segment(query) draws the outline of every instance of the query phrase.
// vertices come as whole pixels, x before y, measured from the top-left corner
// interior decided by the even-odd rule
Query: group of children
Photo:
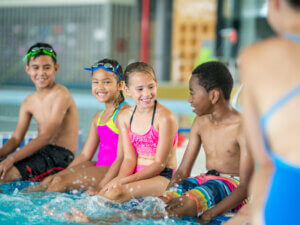
[[[267,128],[267,121],[276,111],[276,118],[285,120],[290,127],[295,126],[296,115],[299,104],[287,104],[288,109],[278,113],[277,110],[300,92],[299,85],[268,111],[269,105],[296,83],[299,84],[299,66],[296,59],[299,54],[300,26],[292,19],[300,18],[298,1],[282,0],[269,0],[269,20],[271,25],[285,35],[255,45],[245,50],[241,56],[241,72],[244,85],[243,102],[244,117],[230,106],[230,98],[233,82],[231,75],[224,64],[214,61],[201,64],[193,70],[189,82],[190,97],[189,101],[196,116],[192,125],[188,144],[181,163],[177,169],[176,151],[178,125],[173,113],[157,101],[157,80],[152,67],[142,61],[129,64],[123,73],[122,67],[116,60],[104,59],[85,69],[91,72],[92,92],[97,101],[105,104],[105,110],[96,113],[91,122],[89,134],[81,152],[74,158],[77,149],[78,117],[74,100],[66,88],[54,82],[54,76],[60,67],[56,62],[56,53],[49,44],[39,43],[31,47],[26,55],[27,61],[25,69],[36,87],[36,92],[27,97],[21,105],[18,124],[12,136],[0,150],[0,182],[8,182],[19,179],[41,181],[38,185],[29,187],[27,191],[63,192],[75,189],[85,191],[89,194],[102,196],[114,201],[123,202],[135,198],[150,196],[160,197],[166,204],[166,210],[169,216],[198,216],[202,222],[208,222],[214,217],[231,210],[236,211],[243,206],[238,216],[226,224],[240,224],[246,220],[246,215],[251,208],[253,224],[284,224],[287,218],[282,216],[282,195],[287,194],[279,185],[288,184],[287,180],[291,176],[299,177],[297,143],[294,130],[274,123],[270,132]],[[20,144],[28,128],[32,115],[38,124],[38,137],[17,151],[13,152]],[[195,177],[190,177],[192,168],[202,145],[205,152],[207,171]],[[258,165],[252,184],[252,203],[242,206],[247,202],[250,180],[254,167],[254,159]],[[69,219],[87,223],[91,219],[77,209]],[[123,91],[134,100],[136,106],[129,106],[124,100]],[[282,132],[286,132],[293,139],[289,142],[277,136],[286,137]],[[280,56],[268,55],[275,46]],[[281,55],[287,58],[291,64],[281,64]],[[289,70],[290,80],[285,80],[282,72]],[[285,212],[294,223],[296,213]],[[298,201],[286,198],[297,210]],[[98,148],[98,162],[91,161]],[[257,115],[262,116],[261,127],[257,121]],[[272,93],[274,90],[271,81],[276,83],[276,94]],[[259,77],[265,85],[256,85]],[[281,18],[287,18],[285,23],[279,23]],[[260,98],[268,87],[269,93]],[[294,185],[295,192],[299,186],[299,182]],[[264,206],[265,195],[269,196]],[[285,151],[287,142],[290,149]],[[282,113],[288,113],[290,117],[286,117]]]
[[[75,189],[85,191],[89,194],[103,196],[111,200],[122,202],[145,196],[156,196],[165,201],[167,213],[171,216],[200,216],[206,221],[231,209],[237,209],[247,197],[247,189],[252,167],[252,161],[248,154],[244,137],[241,127],[241,116],[229,103],[233,82],[231,75],[227,68],[220,62],[208,62],[197,67],[192,73],[189,84],[190,92],[189,101],[197,116],[192,125],[189,142],[181,164],[177,170],[176,150],[178,135],[178,125],[173,113],[157,101],[157,81],[153,68],[144,62],[136,62],[127,66],[123,73],[122,66],[115,60],[104,59],[85,69],[91,73],[92,87],[92,94],[100,102],[105,104],[105,110],[96,113],[91,122],[88,137],[81,152],[74,158],[77,146],[78,124],[78,116],[74,101],[67,89],[54,81],[54,76],[60,67],[56,62],[56,53],[50,45],[43,43],[37,43],[28,50],[25,69],[36,87],[36,92],[27,97],[21,105],[18,124],[10,140],[6,142],[0,151],[1,157],[7,156],[0,163],[1,182],[8,182],[16,179],[42,181],[37,185],[28,188],[28,192],[44,191],[49,192],[61,192]],[[189,177],[193,164],[202,144],[205,151],[207,172],[196,177]],[[38,124],[38,136],[24,147],[12,153],[20,144],[27,130],[33,115]],[[124,99],[123,91],[134,100],[136,106],[129,106]],[[90,219],[83,215],[75,220],[86,222]],[[93,163],[92,159],[98,148],[98,161]]]

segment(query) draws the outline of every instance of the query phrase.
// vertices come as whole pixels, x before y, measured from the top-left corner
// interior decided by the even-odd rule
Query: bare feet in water
[[[22,189],[21,192],[24,193],[39,192],[45,192],[48,187],[47,185],[43,183],[40,183],[36,185],[32,185],[27,188]]]
[[[64,213],[64,216],[66,220],[73,222],[87,223],[90,222],[89,218],[81,211],[78,209],[74,207],[72,207],[72,212],[70,213]]]

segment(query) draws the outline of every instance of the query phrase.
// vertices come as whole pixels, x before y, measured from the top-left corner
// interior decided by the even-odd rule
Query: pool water
[[[186,218],[182,219],[176,218],[167,218],[156,220],[150,218],[144,219],[136,219],[132,220],[127,217],[121,216],[125,214],[130,215],[138,212],[142,214],[153,215],[158,211],[164,212],[164,205],[158,198],[148,197],[140,199],[134,199],[128,202],[122,204],[116,203],[107,204],[96,196],[89,196],[80,192],[60,193],[21,193],[20,190],[27,187],[34,182],[15,181],[7,184],[1,184],[0,188],[2,192],[0,195],[0,224],[11,225],[19,224],[26,225],[35,225],[56,224],[60,225],[65,224],[82,224],[66,221],[64,213],[70,212],[72,207],[76,207],[84,212],[90,217],[98,221],[92,224],[108,224],[100,220],[102,219],[114,218],[116,214],[122,218],[121,222],[111,223],[112,224],[139,224],[143,225],[158,224],[164,225],[173,224],[197,224],[194,218]],[[220,225],[229,218],[221,216],[213,220],[209,225]],[[49,206],[46,209],[45,205]]]

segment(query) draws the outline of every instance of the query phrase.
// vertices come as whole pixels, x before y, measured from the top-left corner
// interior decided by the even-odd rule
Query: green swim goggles
[[[89,68],[85,67],[84,70],[87,70],[93,72],[101,68],[107,71],[115,73],[119,78],[122,81],[123,80],[119,73],[117,71],[118,67],[119,69],[120,64],[119,64],[115,67],[110,63],[96,62],[98,63],[96,63]]]
[[[55,53],[53,49],[48,47],[36,47],[32,48],[30,52],[26,54],[26,55],[23,59],[24,62],[27,58],[28,59],[32,56],[36,55],[42,51],[43,51],[44,54],[52,56],[55,60],[56,58],[56,57]]]

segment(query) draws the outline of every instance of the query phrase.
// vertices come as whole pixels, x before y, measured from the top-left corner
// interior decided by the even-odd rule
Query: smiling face
[[[193,112],[200,116],[211,113],[210,112],[212,107],[212,104],[209,95],[205,89],[205,88],[200,85],[199,82],[198,77],[194,76],[191,76],[189,83],[190,96],[188,100],[191,105],[193,108]]]
[[[146,73],[142,72],[134,72],[134,73],[130,75],[128,87],[127,85],[126,89],[127,95],[133,98],[137,106],[144,108],[153,107],[155,101],[157,96],[157,83],[155,79],[153,74]]]
[[[102,69],[97,69],[99,70],[94,71],[92,75],[92,92],[95,98],[99,101],[104,103],[113,102],[118,98],[122,89],[122,83],[117,81],[116,75],[112,72],[107,71]]]
[[[28,65],[25,65],[25,69],[27,73],[30,77],[32,81],[35,85],[37,89],[42,89],[47,88],[52,86],[54,82],[54,76],[58,70],[59,69],[59,65],[54,63],[54,62],[51,56],[45,55],[41,55],[35,58],[31,57],[31,58]]]

